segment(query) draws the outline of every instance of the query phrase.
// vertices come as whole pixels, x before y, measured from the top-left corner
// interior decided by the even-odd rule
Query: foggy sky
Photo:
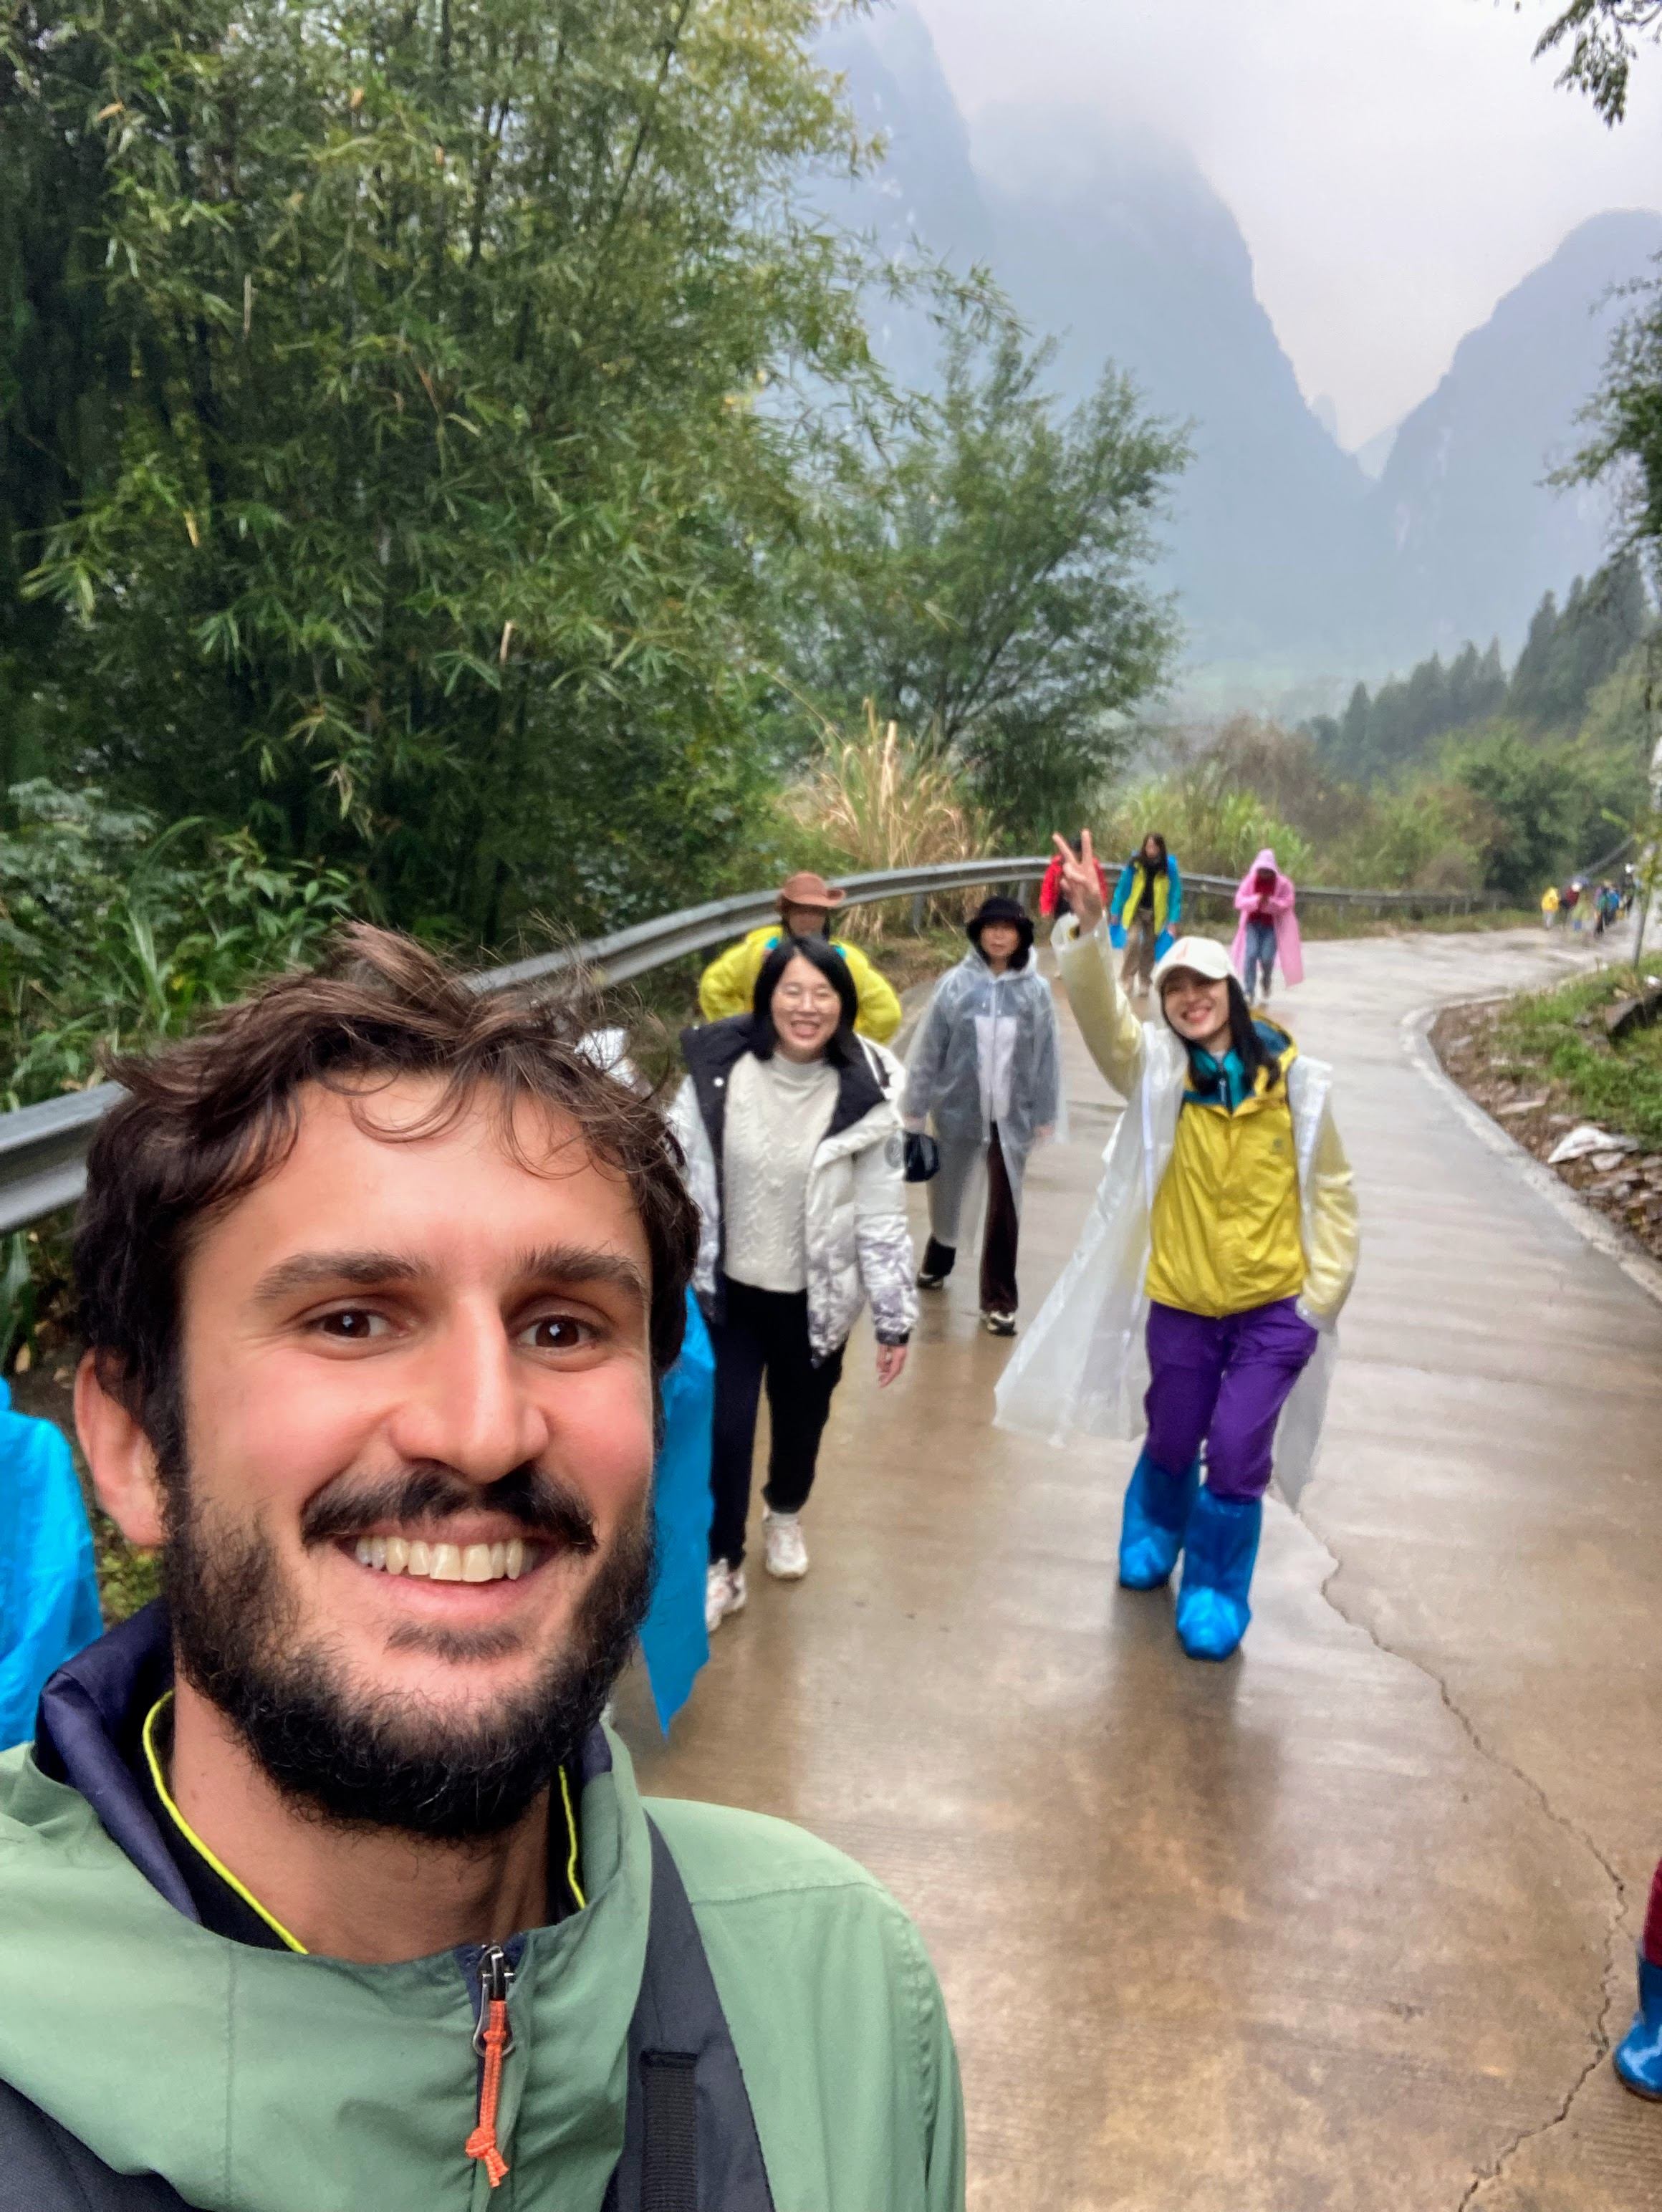
[[[1008,101],[1088,102],[1110,130],[1117,115],[1144,121],[1186,143],[1240,223],[1254,259],[1257,288],[1309,398],[1332,397],[1342,443],[1353,447],[1397,421],[1434,387],[1460,337],[1584,218],[1613,206],[1662,208],[1662,47],[1641,52],[1626,124],[1608,131],[1582,95],[1555,88],[1554,64],[1530,59],[1535,36],[1550,15],[1543,0],[916,0],[972,133],[977,112]]]

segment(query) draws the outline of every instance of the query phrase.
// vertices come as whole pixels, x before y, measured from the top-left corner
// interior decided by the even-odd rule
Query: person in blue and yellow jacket
[[[1063,871],[1072,915],[1055,933],[1061,978],[1087,1048],[1127,1103],[1105,1158],[1102,1185],[1077,1249],[997,1389],[998,1425],[1063,1441],[1069,1431],[1135,1434],[1139,1398],[1147,1435],[1125,1498],[1119,1554],[1121,1585],[1141,1590],[1163,1586],[1184,1554],[1176,1631],[1190,1657],[1221,1660],[1236,1649],[1250,1619],[1248,1595],[1271,1472],[1293,1504],[1313,1462],[1342,1310],[1356,1268],[1360,1234],[1351,1173],[1330,1110],[1331,1073],[1275,1024],[1253,1018],[1222,945],[1194,936],[1178,939],[1154,971],[1158,1017],[1140,1022],[1116,984],[1087,836],[1082,859]]]
[[[705,1021],[715,1022],[752,1012],[756,981],[770,952],[786,937],[827,934],[831,913],[843,902],[845,894],[812,872],[800,870],[787,879],[777,894],[781,921],[758,928],[724,952],[703,971],[699,985],[699,1005]],[[835,950],[845,963],[858,1000],[857,1032],[880,1043],[887,1043],[901,1025],[902,1007],[893,988],[857,946],[834,939]]]
[[[1171,948],[1182,913],[1182,881],[1176,861],[1169,856],[1165,838],[1151,831],[1122,870],[1109,909],[1111,938],[1114,947],[1125,952],[1121,971],[1121,983],[1142,994],[1148,993],[1154,963]]]

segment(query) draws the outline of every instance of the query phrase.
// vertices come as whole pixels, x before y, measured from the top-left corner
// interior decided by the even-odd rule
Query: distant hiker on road
[[[1125,954],[1121,970],[1122,985],[1146,995],[1154,963],[1170,948],[1182,913],[1182,883],[1177,862],[1168,855],[1165,837],[1151,831],[1122,870],[1109,910],[1112,945]],[[1062,869],[1062,890],[1068,897],[1075,857],[1069,850]]]
[[[1053,921],[1061,919],[1068,910],[1062,883],[1062,862],[1059,855],[1051,860],[1042,881],[1038,902],[1041,915]],[[1109,890],[1106,872],[1099,860],[1095,866],[1105,904],[1108,902]],[[1068,841],[1071,852],[1077,857],[1080,848],[1080,841],[1075,837]]]
[[[1279,954],[1284,979],[1290,987],[1303,981],[1301,940],[1295,909],[1295,890],[1293,882],[1278,867],[1273,848],[1263,848],[1237,888],[1234,902],[1240,917],[1232,951],[1232,963],[1242,980],[1248,1002],[1268,1001],[1275,963]]]
[[[701,1218],[696,1282],[710,1327],[716,1363],[706,1622],[711,1632],[747,1600],[743,1567],[759,1395],[765,1377],[770,1419],[770,1470],[764,1494],[764,1565],[776,1578],[799,1580],[810,1564],[801,1526],[848,1338],[867,1299],[873,1308],[880,1386],[901,1374],[916,1314],[913,1250],[906,1222],[899,1103],[904,1070],[886,1048],[855,1036],[855,983],[835,947],[816,936],[785,940],[763,963],[752,1012],[682,1033],[688,1073],[671,1115]]]
[[[1016,1270],[1022,1180],[1029,1150],[1053,1132],[1060,1108],[1060,1062],[1056,1019],[1050,990],[1032,960],[1033,922],[1017,902],[994,896],[986,899],[965,930],[973,950],[937,984],[912,1046],[903,1111],[909,1128],[920,1129],[932,1117],[941,1156],[939,1172],[928,1184],[931,1233],[917,1279],[920,1288],[939,1291],[954,1267],[965,1194],[974,1170],[984,1163],[988,1191],[979,1284],[983,1322],[994,1335],[1014,1335],[1019,1300]]]
[[[1549,930],[1553,927],[1559,914],[1561,902],[1558,888],[1550,883],[1542,895],[1540,904],[1544,927]]]
[[[756,928],[705,969],[699,983],[699,1006],[706,1021],[714,1022],[751,1012],[757,980],[768,955],[787,939],[819,936],[830,942],[852,978],[858,1003],[857,1031],[886,1044],[901,1026],[902,1009],[896,993],[860,947],[829,938],[829,917],[844,902],[845,893],[812,872],[803,870],[788,878],[776,896],[781,921]]]
[[[1160,1017],[1140,1024],[1115,984],[1086,837],[1083,860],[1064,871],[1074,915],[1056,933],[1062,977],[1083,1038],[1104,1074],[1126,1099],[1081,1242],[997,1388],[998,1425],[1061,1441],[1070,1432],[1135,1433],[1136,1397],[1145,1381],[1146,1439],[1126,1495],[1119,1552],[1120,1583],[1135,1590],[1162,1587],[1184,1554],[1176,1631],[1190,1657],[1222,1660],[1237,1648],[1250,1619],[1248,1596],[1272,1466],[1294,1498],[1313,1462],[1341,1311],[1356,1269],[1359,1228],[1350,1170],[1329,1108],[1331,1073],[1268,1019],[1254,1020],[1221,945],[1193,936],[1178,939],[1154,972]]]
[[[1565,887],[1561,900],[1561,908],[1568,921],[1568,926],[1573,933],[1581,933],[1583,923],[1582,902],[1582,886],[1579,879],[1571,879]]]

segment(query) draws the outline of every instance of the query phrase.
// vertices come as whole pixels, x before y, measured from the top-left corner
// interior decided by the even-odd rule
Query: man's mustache
[[[483,1488],[441,1462],[417,1462],[377,1480],[361,1483],[344,1476],[338,1478],[309,1500],[301,1516],[301,1536],[307,1547],[359,1534],[378,1521],[404,1525],[438,1522],[466,1513],[488,1512],[510,1520],[529,1537],[553,1540],[575,1551],[592,1553],[598,1547],[594,1518],[578,1492],[527,1463]]]

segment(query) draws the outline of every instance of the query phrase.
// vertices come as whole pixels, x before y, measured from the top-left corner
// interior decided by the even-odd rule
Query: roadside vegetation
[[[1637,1140],[1649,1152],[1662,1152],[1662,1022],[1639,1025],[1616,1042],[1605,1036],[1604,1010],[1633,994],[1633,972],[1624,966],[1576,980],[1551,991],[1524,994],[1504,1006],[1493,1024],[1492,1063],[1497,1075],[1531,1091],[1543,1085],[1558,1109]]]
[[[1582,1197],[1662,1257],[1662,1020],[1635,1023],[1616,1039],[1608,1034],[1605,1014],[1648,987],[1657,970],[1641,961],[1640,976],[1624,962],[1544,991],[1523,994],[1494,1005],[1451,1007],[1434,1024],[1432,1040],[1450,1074],[1512,1137],[1543,1162]],[[1572,1158],[1551,1163],[1551,1157],[1570,1130],[1592,1124],[1609,1139],[1607,1146],[1589,1145]]]

